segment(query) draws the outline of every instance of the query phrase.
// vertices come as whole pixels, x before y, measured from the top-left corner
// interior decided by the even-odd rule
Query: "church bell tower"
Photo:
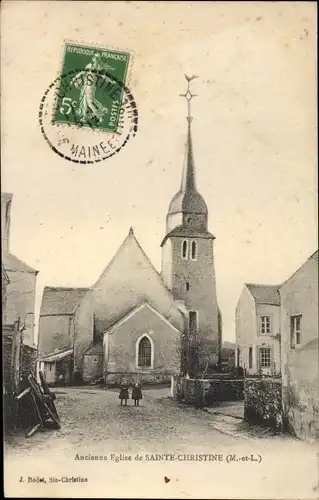
[[[190,107],[191,101],[195,95],[190,92],[190,81],[196,77],[189,77],[185,75],[188,85],[186,93],[181,95],[187,100],[188,107],[186,147],[181,185],[180,189],[171,201],[166,220],[166,235],[162,242],[162,276],[166,285],[171,291],[175,299],[183,301],[188,311],[188,333],[196,332],[205,339],[206,345],[211,354],[210,361],[213,365],[218,363],[221,340],[221,319],[217,301],[214,262],[214,237],[208,230],[208,213],[207,206],[203,198],[197,190],[191,126],[192,119]]]

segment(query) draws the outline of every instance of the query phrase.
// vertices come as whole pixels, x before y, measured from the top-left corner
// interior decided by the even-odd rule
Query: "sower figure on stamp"
[[[139,382],[136,382],[132,390],[132,398],[134,401],[134,406],[139,406],[139,400],[142,399],[142,395],[141,386]]]
[[[95,53],[92,58],[92,61],[86,65],[84,70],[80,72],[72,79],[71,83],[77,87],[81,87],[78,110],[77,108],[76,112],[84,123],[89,119],[95,117],[100,123],[108,112],[108,111],[95,97],[97,83],[99,78],[107,79],[108,77],[100,72],[103,71],[112,70],[116,69],[101,61],[101,56],[99,53]]]
[[[124,401],[125,406],[127,406],[127,401],[129,397],[128,389],[128,385],[126,381],[124,379],[121,384],[119,396],[119,398],[121,401],[121,407],[123,404],[123,399]]]

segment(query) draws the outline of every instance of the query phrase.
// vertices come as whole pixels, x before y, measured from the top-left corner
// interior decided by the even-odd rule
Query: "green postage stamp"
[[[89,46],[67,43],[64,52],[61,78],[52,119],[53,124],[66,124],[92,128],[108,132],[117,132],[120,116],[125,84],[130,58],[129,53]]]

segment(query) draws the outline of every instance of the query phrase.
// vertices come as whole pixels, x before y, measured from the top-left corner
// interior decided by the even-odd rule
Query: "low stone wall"
[[[269,427],[277,431],[283,431],[283,420],[282,397],[282,383],[281,378],[263,378],[246,378],[244,391],[245,395],[244,412],[244,416],[245,420],[251,423],[255,423]]]
[[[193,406],[200,407],[214,406],[214,404],[217,404],[222,401],[229,401],[244,400],[244,379],[240,378],[236,379],[221,378],[207,379],[191,379],[178,377],[174,377],[174,384],[176,388],[173,392],[173,396],[176,400],[183,401],[188,404]]]
[[[128,383],[133,384],[137,379],[142,385],[155,384],[170,384],[172,375],[168,373],[155,373],[127,372],[118,372],[114,373],[107,373],[105,376],[105,386],[119,386],[124,378]]]

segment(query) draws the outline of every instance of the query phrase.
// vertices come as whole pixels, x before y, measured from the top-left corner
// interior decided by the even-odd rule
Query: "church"
[[[182,354],[181,346],[183,341],[189,346],[192,339],[199,336],[206,350],[205,357],[211,365],[218,365],[221,342],[221,318],[217,300],[214,261],[214,236],[208,231],[208,214],[207,205],[197,189],[191,127],[190,104],[192,96],[189,87],[184,95],[188,103],[186,148],[180,189],[171,200],[166,218],[166,232],[161,244],[162,258],[161,274],[157,271],[143,250],[131,228],[122,244],[95,284],[88,288],[45,287],[42,298],[39,325],[38,352],[38,368],[45,372],[48,383],[92,382],[103,377],[106,384],[118,383],[124,378],[132,382],[138,380],[142,383],[159,383],[168,382],[172,376],[181,372]]]

